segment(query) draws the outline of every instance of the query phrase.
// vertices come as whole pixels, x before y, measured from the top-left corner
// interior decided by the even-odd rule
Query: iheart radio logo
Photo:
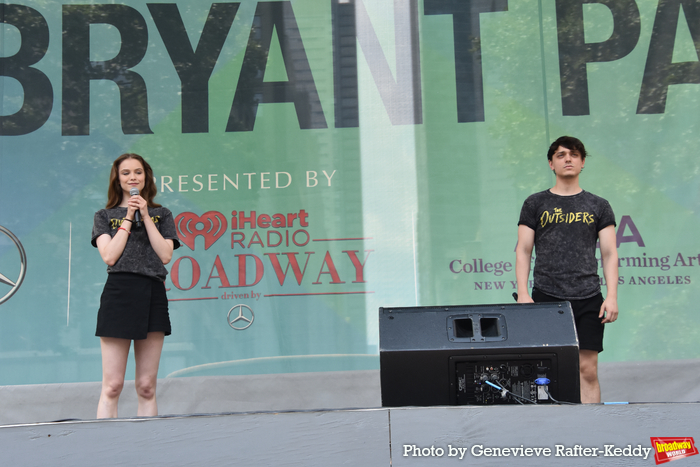
[[[655,453],[656,465],[698,454],[698,449],[695,445],[693,437],[651,437],[651,443]]]
[[[178,215],[174,220],[180,240],[192,250],[195,251],[195,240],[197,236],[204,236],[205,250],[209,249],[225,232],[227,228],[227,221],[222,213],[215,211],[209,211],[200,216],[190,212],[184,212]]]

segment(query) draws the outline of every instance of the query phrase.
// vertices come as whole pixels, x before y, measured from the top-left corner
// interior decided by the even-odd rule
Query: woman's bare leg
[[[164,332],[149,332],[146,339],[134,341],[134,346],[136,365],[135,385],[138,398],[138,416],[154,416],[158,415],[158,411],[156,397],[156,392],[157,376],[160,358],[164,340]]]
[[[101,393],[97,411],[97,418],[116,418],[118,415],[118,402],[123,387],[128,355],[131,341],[127,339],[104,337],[100,338],[102,357],[102,370],[103,376]]]

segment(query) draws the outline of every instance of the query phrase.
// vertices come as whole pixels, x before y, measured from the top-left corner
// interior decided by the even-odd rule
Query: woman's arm
[[[129,235],[129,222],[122,223],[127,225],[126,227],[122,226],[112,238],[109,234],[101,234],[96,240],[97,247],[104,262],[109,266],[113,266],[121,256],[126,245]]]
[[[174,248],[173,240],[169,239],[164,239],[156,226],[150,216],[143,216],[143,222],[147,232],[149,240],[153,249],[164,265],[167,264],[171,261]]]
[[[146,200],[139,195],[129,198],[129,207],[134,207],[138,209],[141,214],[142,221],[146,230],[151,246],[163,264],[167,264],[171,261],[174,248],[173,240],[169,239],[164,239],[162,235],[149,215]]]
[[[113,266],[119,259],[122,255],[129,237],[132,226],[135,213],[138,208],[138,204],[134,202],[134,206],[130,204],[127,208],[127,213],[125,219],[113,237],[106,233],[99,236],[95,241],[99,252],[104,262],[109,266]]]

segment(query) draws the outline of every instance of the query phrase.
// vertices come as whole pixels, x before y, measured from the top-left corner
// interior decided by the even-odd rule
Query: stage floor
[[[240,466],[387,466],[502,465],[534,466],[653,465],[655,452],[650,438],[667,436],[700,438],[700,403],[639,403],[622,405],[565,405],[462,407],[388,408],[211,414],[130,419],[70,421],[0,426],[0,465],[42,466],[63,465],[75,467],[96,465],[201,466],[235,465]],[[700,456],[690,456],[673,465],[700,465]]]

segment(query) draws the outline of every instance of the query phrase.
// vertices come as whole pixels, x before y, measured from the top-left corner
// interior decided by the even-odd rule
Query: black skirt
[[[166,336],[171,334],[171,327],[168,310],[168,304],[164,282],[138,274],[124,273],[110,273],[108,277],[101,298],[97,321],[96,336],[131,339],[135,340],[146,339],[148,332],[164,332]]]

